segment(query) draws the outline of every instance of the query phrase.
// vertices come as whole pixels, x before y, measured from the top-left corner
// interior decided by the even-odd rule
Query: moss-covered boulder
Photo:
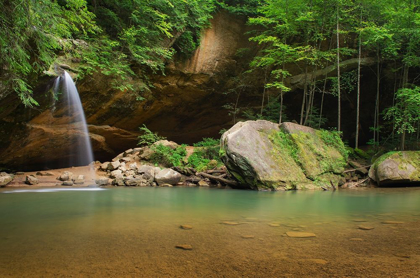
[[[290,189],[301,188],[315,188],[332,181],[336,184],[342,179],[341,174],[346,164],[346,154],[344,146],[339,136],[327,131],[319,131],[292,123],[284,123],[280,126],[274,123],[260,120],[256,121],[239,122],[222,135],[221,142],[221,153],[222,159],[230,172],[240,183],[242,187],[261,190],[267,189],[276,190],[282,188]]]
[[[397,152],[390,152],[383,155],[378,158],[373,164],[370,169],[369,173],[369,177],[374,181],[380,186],[385,185],[396,185],[400,184],[405,185],[408,183],[416,183],[420,184],[420,151],[401,151]]]

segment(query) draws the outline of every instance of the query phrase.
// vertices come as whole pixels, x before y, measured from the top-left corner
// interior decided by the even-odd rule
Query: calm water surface
[[[420,277],[420,188],[382,189],[330,192],[262,192],[197,188],[110,188],[112,189],[83,191],[71,190],[58,191],[42,190],[27,191],[4,189],[0,190],[0,277]],[[308,238],[290,238],[285,234],[291,231],[315,233],[316,237]],[[193,250],[182,250],[174,247],[180,244],[192,245]],[[192,225],[192,230],[179,229],[179,225]],[[397,221],[401,224],[383,224],[384,221]],[[373,229],[363,231],[359,226]]]

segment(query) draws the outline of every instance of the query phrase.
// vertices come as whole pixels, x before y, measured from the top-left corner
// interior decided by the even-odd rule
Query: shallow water
[[[420,188],[385,189],[327,192],[311,191],[289,192],[262,192],[197,188],[114,188],[98,191],[89,188],[85,191],[75,190],[41,191],[10,194],[10,190],[0,190],[0,277],[229,277],[387,277],[391,276],[416,277],[420,275]],[[316,237],[308,238],[290,238],[285,234],[292,231],[315,233]],[[192,245],[192,251],[174,248],[180,244]],[[193,229],[187,230],[180,229],[180,225],[191,225]],[[402,224],[383,224],[384,221],[398,221]],[[372,230],[361,230],[360,225]]]

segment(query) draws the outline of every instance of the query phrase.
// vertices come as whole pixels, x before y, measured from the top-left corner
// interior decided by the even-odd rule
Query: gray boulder
[[[73,180],[74,184],[84,184],[85,180],[85,176],[83,175],[78,175],[76,179]]]
[[[10,183],[14,178],[14,176],[10,174],[4,173],[6,172],[1,172],[0,175],[0,187],[3,187]]]
[[[109,184],[110,184],[109,179],[106,177],[102,177],[100,178],[95,180],[95,183],[100,186],[105,186]]]
[[[397,152],[390,152],[385,154],[381,156],[374,162],[369,171],[369,177],[379,185],[379,186],[392,184],[393,185],[412,183],[420,183],[420,151],[401,151]]]
[[[167,168],[160,170],[159,172],[155,174],[155,181],[156,181],[158,185],[169,184],[174,185],[178,183],[181,179],[182,175],[179,173],[171,169]]]
[[[59,177],[58,179],[61,181],[65,181],[72,180],[73,176],[73,173],[68,171],[64,171]]]
[[[39,180],[33,175],[30,175],[26,176],[26,178],[25,183],[30,185],[34,185],[39,183]]]
[[[331,181],[337,184],[342,180],[341,173],[344,169],[347,159],[344,146],[340,138],[327,131],[320,131],[293,123],[284,123],[280,126],[269,121],[259,120],[253,121],[239,122],[223,134],[221,140],[221,147],[222,159],[229,171],[239,182],[241,187],[261,190],[296,189],[296,185],[300,184],[300,188],[311,188],[310,184],[318,183],[318,188],[323,184],[327,184]]]

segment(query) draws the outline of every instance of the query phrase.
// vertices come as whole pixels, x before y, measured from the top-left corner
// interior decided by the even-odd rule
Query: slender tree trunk
[[[238,93],[234,109],[233,118],[234,124],[236,124],[236,117],[238,104],[241,93],[241,91],[238,92],[240,93]]]
[[[282,122],[283,106],[283,90],[284,89],[280,88],[280,105],[279,120],[279,124],[283,123]],[[282,69],[283,69],[281,81],[282,85],[284,84],[284,71],[285,67],[284,63],[284,59],[283,58]]]
[[[266,66],[264,77],[264,85],[262,99],[261,110],[260,112],[262,118],[263,112],[264,104],[266,89],[267,77],[267,73],[268,69]]]
[[[380,139],[380,125],[379,121],[380,117],[379,118],[380,112],[380,79],[381,75],[380,70],[380,60],[379,47],[377,50],[377,71],[376,75],[377,79],[377,87],[376,98],[375,113],[376,111],[375,118],[376,116],[375,121],[376,125],[375,129],[376,135],[376,141],[379,145]]]
[[[303,121],[305,106],[307,94],[307,80],[308,66],[306,62],[305,65],[305,73],[304,90],[301,109],[300,121],[300,125],[304,124],[303,123]]]
[[[339,6],[337,2],[336,22],[336,26],[337,46],[337,84],[338,104],[338,115],[337,130],[341,132],[341,97],[340,70],[340,40],[339,33],[340,29],[339,24]]]
[[[356,112],[357,110],[356,121],[356,133],[355,144],[355,148],[358,148],[359,146],[359,139],[360,119],[360,92],[361,86],[360,82],[361,68],[361,30],[359,33],[359,47],[358,52],[359,50],[358,57],[358,71],[357,90],[357,105]],[[360,19],[360,24],[362,20],[362,10],[361,8]]]

